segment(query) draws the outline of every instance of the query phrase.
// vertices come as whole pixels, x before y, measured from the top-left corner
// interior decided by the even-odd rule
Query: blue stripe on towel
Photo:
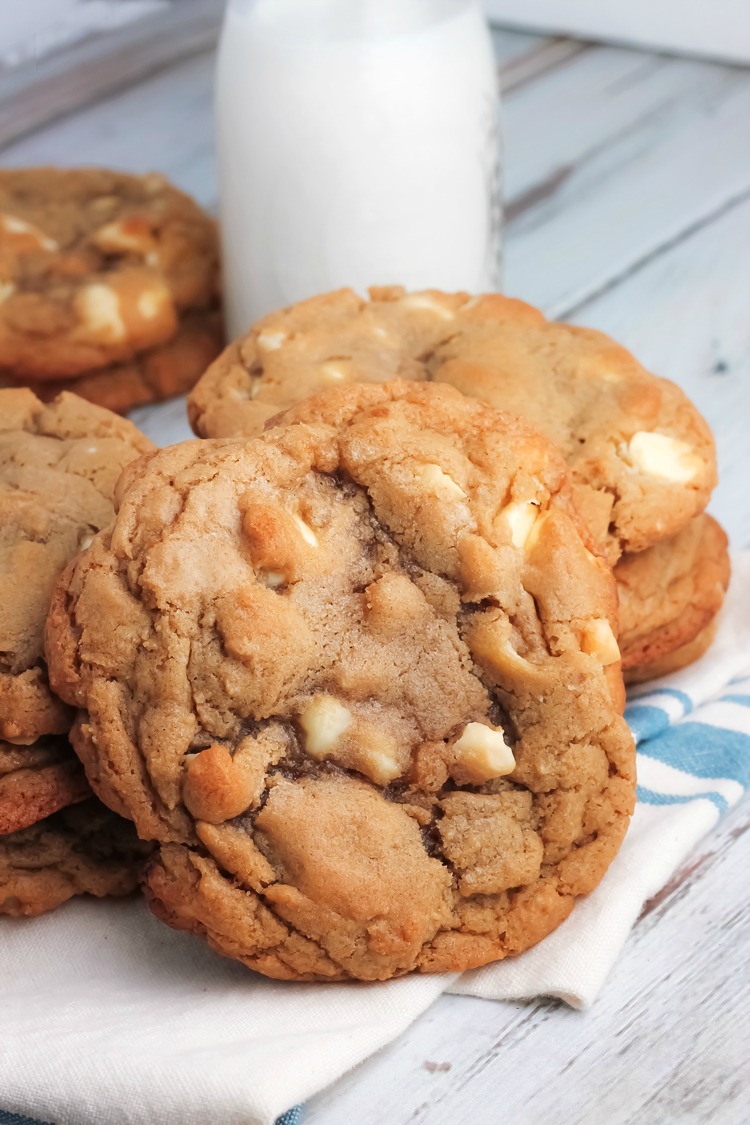
[[[728,810],[728,803],[722,795],[714,791],[709,791],[687,795],[682,795],[659,793],[638,785],[637,790],[637,800],[643,804],[661,806],[687,804],[700,799],[706,799],[714,803],[721,816]]]
[[[730,779],[747,788],[750,783],[750,733],[743,733],[696,722],[686,722],[670,728],[656,738],[651,739],[641,749],[644,754],[688,774],[701,778]]]
[[[666,711],[655,705],[635,703],[626,707],[625,718],[632,731],[637,745],[646,740],[655,739],[668,729],[670,725],[670,718]]]
[[[287,1111],[277,1119],[275,1125],[299,1125],[303,1108],[301,1105],[297,1105]]]
[[[660,688],[653,694],[658,695],[666,695],[680,702],[683,708],[683,714],[687,715],[693,710],[694,704],[690,696],[686,693],[677,689],[671,688]]]
[[[750,708],[750,695],[731,694],[727,694],[721,697],[721,702],[729,702],[741,705],[742,706]]]

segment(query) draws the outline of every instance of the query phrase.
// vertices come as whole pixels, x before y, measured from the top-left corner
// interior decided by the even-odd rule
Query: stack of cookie
[[[0,391],[0,482],[4,482],[0,718],[8,798],[0,854],[0,911],[31,914],[82,889],[116,893],[133,885],[142,854],[117,817],[129,818],[150,857],[141,877],[156,916],[268,976],[300,980],[382,980],[412,972],[462,971],[520,952],[549,934],[600,880],[623,840],[635,802],[635,749],[623,713],[623,664],[637,677],[690,658],[705,644],[728,577],[725,538],[703,511],[716,478],[714,447],[708,427],[678,388],[645,372],[629,354],[599,334],[550,323],[528,306],[502,298],[382,289],[365,302],[349,291],[324,296],[269,316],[223,354],[195,388],[188,406],[194,429],[205,438],[155,452],[132,426],[67,394],[45,409],[29,391]],[[64,736],[68,736],[101,806],[77,804],[88,790]]]
[[[64,389],[118,412],[184,392],[191,387],[224,345],[218,295],[218,254],[215,224],[194,202],[159,175],[134,176],[101,169],[40,169],[0,170],[0,385],[26,385],[46,402]]]
[[[529,305],[494,294],[472,298],[466,294],[412,293],[393,287],[372,290],[369,302],[347,290],[327,294],[269,315],[223,353],[192,392],[188,407],[193,428],[202,437],[256,435],[270,416],[325,388],[352,383],[381,383],[396,379],[445,382],[471,397],[524,417],[557,445],[571,470],[579,507],[603,556],[614,566],[620,594],[619,641],[627,680],[647,679],[687,664],[707,649],[729,579],[727,539],[719,525],[703,512],[716,481],[715,449],[709,427],[679,387],[646,371],[628,352],[601,333],[548,321]]]
[[[44,623],[55,583],[68,561],[113,517],[113,486],[123,467],[153,447],[131,424],[67,393],[46,408],[28,389],[0,390],[0,914],[33,915],[51,909],[76,893],[125,894],[135,887],[144,852],[129,825],[95,800],[67,737],[75,714],[50,689],[43,652]]]

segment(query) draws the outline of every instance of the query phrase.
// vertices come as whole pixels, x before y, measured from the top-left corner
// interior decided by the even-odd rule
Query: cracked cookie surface
[[[68,169],[36,168],[0,170],[0,367],[33,379],[66,379],[131,358],[138,352],[164,343],[176,333],[179,315],[187,309],[207,309],[216,303],[218,260],[216,228],[213,220],[190,199],[158,174],[136,176],[95,168]]]
[[[93,798],[81,804],[63,810],[27,828],[0,837],[0,914],[15,917],[32,917],[51,911],[76,895],[89,894],[98,897],[127,895],[135,890],[149,850],[137,837],[130,824],[113,814]]]
[[[353,386],[301,407],[260,438],[183,443],[134,465],[120,480],[118,518],[64,574],[46,626],[52,683],[80,713],[71,736],[94,789],[110,807],[134,820],[140,835],[161,845],[146,875],[146,890],[155,912],[172,926],[197,932],[217,950],[269,975],[289,979],[384,979],[408,972],[466,969],[519,952],[544,937],[600,879],[623,839],[634,800],[634,747],[623,719],[614,583],[607,564],[593,552],[573,503],[565,464],[547,440],[521,422],[439,385]]]
[[[547,320],[529,305],[493,293],[479,297],[433,291],[412,293],[393,287],[372,290],[369,302],[347,289],[323,295],[266,316],[242,339],[229,346],[199,382],[188,401],[193,430],[206,438],[258,433],[268,418],[307,396],[347,382],[385,382],[395,379],[448,382],[469,396],[524,417],[562,449],[577,487],[577,502],[612,564],[624,550],[639,551],[677,532],[704,507],[716,480],[715,450],[709,428],[680,388],[649,373],[623,348],[601,333]]]
[[[113,487],[123,467],[154,447],[131,423],[67,393],[45,406],[27,388],[0,390],[0,739],[29,744],[45,734],[66,733],[72,721],[72,711],[50,691],[43,652],[43,627],[54,585],[66,564],[96,532],[113,519]]]

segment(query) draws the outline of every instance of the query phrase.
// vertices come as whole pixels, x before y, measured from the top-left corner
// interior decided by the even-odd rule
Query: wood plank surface
[[[506,257],[506,288],[559,317],[568,317],[596,293],[615,283],[638,263],[750,191],[750,72],[710,64],[640,56],[635,52],[598,47],[521,89],[506,102],[507,197],[511,220]]]
[[[86,35],[82,39],[24,65],[0,70],[0,146],[71,112],[99,100],[108,93],[141,80],[169,64],[213,47],[217,38],[225,0],[173,0],[168,9],[155,12],[109,32]]]

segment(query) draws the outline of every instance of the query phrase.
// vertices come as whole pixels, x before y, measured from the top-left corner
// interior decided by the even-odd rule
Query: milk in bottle
[[[275,308],[331,288],[351,286],[363,293],[369,285],[400,283],[412,288],[487,290],[497,287],[500,236],[498,106],[496,71],[490,37],[476,0],[229,0],[218,62],[217,99],[220,199],[228,327],[232,336],[245,331],[253,320]]]

